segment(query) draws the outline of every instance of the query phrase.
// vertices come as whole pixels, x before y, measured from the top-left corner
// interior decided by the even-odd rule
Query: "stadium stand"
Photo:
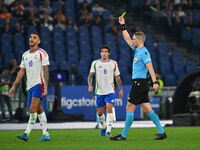
[[[22,54],[28,47],[28,41],[30,34],[35,31],[39,31],[41,36],[41,48],[45,49],[49,55],[51,64],[50,71],[58,69],[65,69],[70,70],[70,66],[75,63],[78,67],[78,70],[81,76],[83,76],[82,84],[87,84],[86,80],[92,60],[100,58],[100,47],[104,44],[111,46],[111,53],[110,58],[118,61],[119,67],[124,85],[130,83],[131,73],[130,68],[131,68],[133,53],[124,40],[121,33],[115,33],[113,30],[113,25],[117,26],[117,31],[119,27],[114,18],[112,21],[112,16],[117,16],[116,12],[114,12],[101,6],[101,11],[93,10],[93,3],[85,1],[81,2],[75,0],[59,1],[50,1],[48,9],[44,6],[42,1],[38,0],[34,0],[33,2],[34,6],[30,7],[28,2],[21,3],[25,9],[19,13],[25,18],[29,18],[31,24],[24,24],[24,19],[19,16],[14,15],[15,11],[11,10],[13,4],[7,9],[15,16],[9,21],[10,31],[14,30],[16,24],[20,24],[20,28],[23,32],[13,32],[5,33],[4,27],[7,23],[4,18],[0,18],[0,30],[1,46],[0,67],[8,65],[12,59],[16,58],[19,64],[20,63]],[[154,68],[156,71],[160,71],[166,86],[174,86],[182,79],[184,75],[196,69],[198,65],[193,61],[185,61],[181,52],[174,51],[168,47],[167,43],[161,40],[155,40],[152,32],[146,32],[146,39],[145,44],[151,55]],[[183,24],[180,29],[180,37],[181,41],[186,47],[191,46],[196,49],[200,49],[200,31],[199,27],[200,17],[200,12],[199,8],[192,9],[193,14],[192,15],[194,23],[194,28],[188,28],[187,23],[189,22],[190,14],[188,10],[191,9],[189,6],[183,9],[186,16],[178,16]],[[129,7],[133,8],[136,7],[140,7],[146,10],[152,6],[159,10],[158,4],[160,7],[160,11],[166,14],[166,16],[171,19],[171,23],[175,25],[175,13],[180,11],[176,8],[180,5],[170,3],[164,4],[163,1],[153,1],[149,4],[139,0],[135,1],[131,1]],[[41,24],[43,20],[39,17],[43,9],[47,9],[49,15],[53,18],[58,10],[61,10],[66,19],[71,19],[74,25],[67,25],[65,20],[59,24],[56,20],[60,17],[47,22],[51,22],[53,26],[53,32],[45,24]],[[98,25],[94,22],[97,17],[102,18],[103,24]],[[138,28],[132,25],[128,31],[133,32]],[[79,7],[79,11],[74,11]],[[170,17],[170,13],[172,10],[172,16]],[[193,2],[196,4],[199,2],[195,1]],[[170,11],[171,5],[173,9]],[[36,11],[36,13],[32,13],[32,11]],[[29,17],[31,13],[33,17]],[[37,23],[34,22],[34,17],[35,19]],[[122,6],[125,7],[124,3]],[[94,4],[96,5],[96,0]]]

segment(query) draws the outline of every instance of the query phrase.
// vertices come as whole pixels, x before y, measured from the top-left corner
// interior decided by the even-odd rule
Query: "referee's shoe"
[[[119,135],[118,135],[114,137],[110,137],[111,140],[118,141],[126,140],[126,138],[124,136],[123,138],[121,134]]]
[[[166,138],[167,138],[167,136],[165,132],[162,134],[156,134],[156,138],[153,140],[162,140]]]

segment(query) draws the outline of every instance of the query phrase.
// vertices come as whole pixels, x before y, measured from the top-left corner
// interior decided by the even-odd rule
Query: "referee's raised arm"
[[[133,48],[133,41],[130,36],[126,29],[125,20],[124,18],[120,16],[119,19],[118,19],[121,26],[121,28],[124,39],[128,45],[132,48]]]

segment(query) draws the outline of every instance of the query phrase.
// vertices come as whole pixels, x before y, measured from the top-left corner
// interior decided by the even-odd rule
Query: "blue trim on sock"
[[[128,112],[127,111],[126,116],[125,126],[121,134],[122,136],[122,137],[126,138],[126,136],[133,122],[134,118],[134,113]]]
[[[159,133],[159,134],[163,134],[164,132],[164,131],[160,123],[160,121],[158,116],[153,110],[147,114],[156,126]]]

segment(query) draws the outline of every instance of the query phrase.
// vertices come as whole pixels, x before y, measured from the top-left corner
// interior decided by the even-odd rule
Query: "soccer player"
[[[122,32],[124,39],[126,42],[135,52],[133,60],[132,73],[132,87],[129,95],[128,102],[126,108],[126,117],[125,126],[121,134],[117,136],[109,138],[112,140],[126,140],[126,137],[129,130],[132,124],[134,117],[134,111],[136,107],[137,104],[140,104],[143,110],[150,118],[156,126],[158,130],[158,134],[156,136],[155,140],[161,140],[167,138],[167,136],[162,127],[159,120],[158,116],[152,109],[149,102],[148,93],[149,89],[147,79],[147,75],[148,71],[149,71],[151,78],[153,82],[153,87],[155,91],[157,91],[159,87],[152,64],[150,54],[144,45],[145,38],[145,34],[141,31],[137,32],[133,35],[133,39],[132,40],[130,36],[126,29],[125,25],[125,21],[123,17],[119,17],[119,22],[121,26]]]
[[[22,56],[22,60],[20,65],[20,69],[18,73],[15,81],[12,87],[9,92],[9,95],[11,98],[14,97],[15,88],[19,83],[22,78],[25,74],[26,72],[27,79],[28,101],[28,107],[30,107],[30,116],[29,120],[28,125],[25,132],[22,134],[17,136],[17,138],[22,139],[20,140],[28,141],[29,135],[36,121],[37,117],[38,116],[41,126],[42,126],[43,134],[41,138],[37,141],[47,141],[51,140],[51,136],[49,134],[47,126],[47,119],[42,107],[41,102],[47,94],[48,79],[49,77],[48,73],[49,57],[47,53],[42,49],[37,46],[40,42],[40,37],[39,33],[35,32],[33,32],[30,36],[29,42],[30,50],[27,50]]]
[[[95,87],[96,101],[96,106],[99,118],[99,122],[101,123],[102,127],[101,131],[100,136],[111,136],[111,131],[113,120],[113,115],[112,110],[113,106],[115,103],[115,97],[114,92],[115,94],[114,80],[114,76],[119,89],[120,89],[119,96],[122,100],[123,94],[122,83],[121,81],[120,74],[117,63],[116,61],[109,59],[110,52],[110,48],[106,45],[103,45],[100,50],[101,59],[100,59],[93,61],[91,67],[90,72],[88,78],[88,90],[91,94],[93,90],[92,83],[94,74],[95,75],[96,81]],[[107,118],[106,116],[106,121],[105,123],[104,107],[106,106]]]

